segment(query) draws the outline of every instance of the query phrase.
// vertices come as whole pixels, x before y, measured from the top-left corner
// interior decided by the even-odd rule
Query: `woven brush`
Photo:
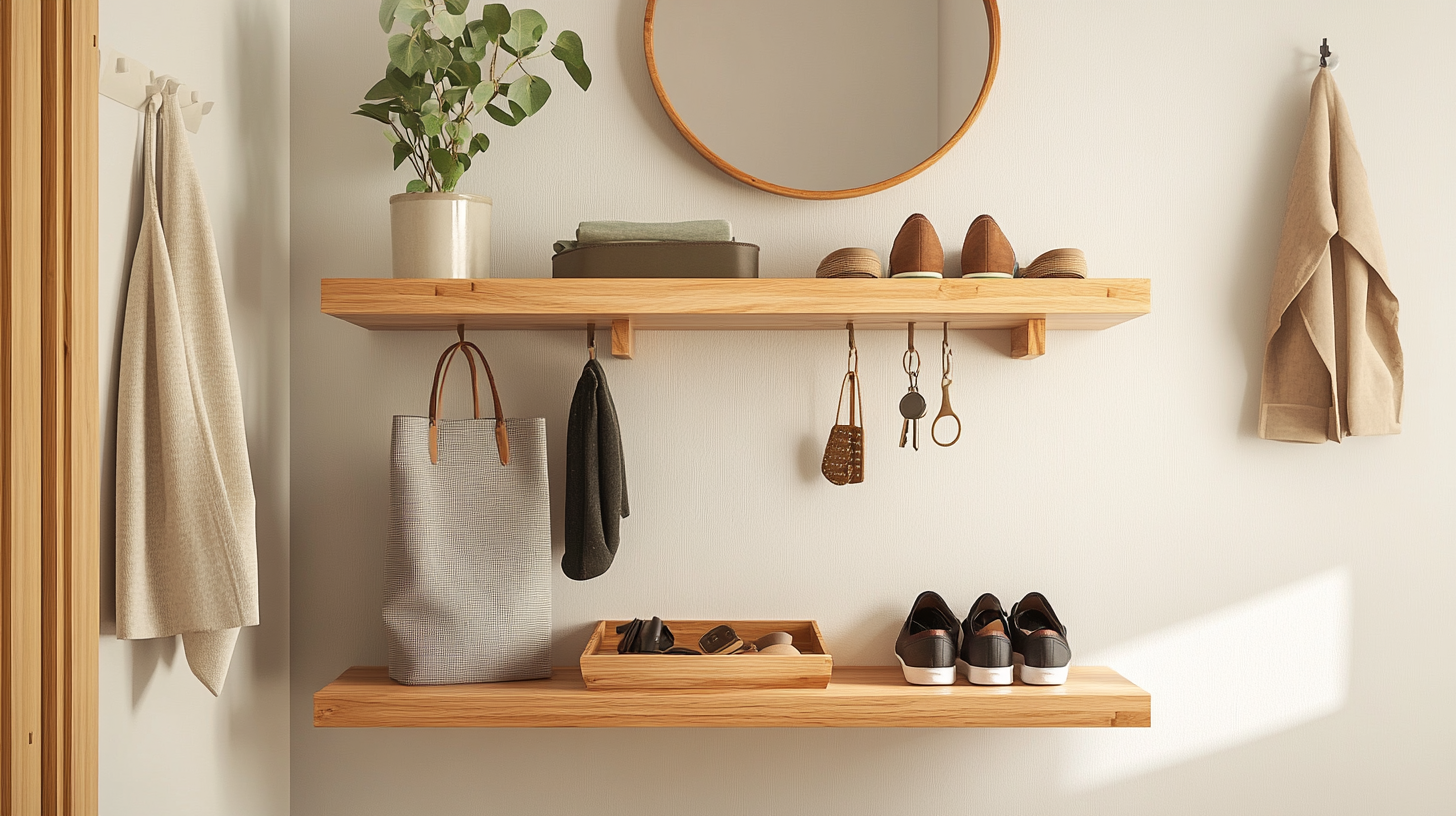
[[[830,433],[826,447],[821,470],[826,479],[836,485],[856,484],[864,482],[864,430],[862,426],[862,398],[856,370],[849,370],[842,384],[840,397],[836,412],[836,423]],[[848,389],[849,423],[844,425],[839,422]]]

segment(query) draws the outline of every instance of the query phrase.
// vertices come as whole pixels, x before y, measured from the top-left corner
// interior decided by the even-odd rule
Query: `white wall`
[[[1450,808],[1456,733],[1445,628],[1453,616],[1456,439],[1439,424],[1456,398],[1456,343],[1443,316],[1456,295],[1447,238],[1456,213],[1456,154],[1450,149],[1456,64],[1430,34],[1456,29],[1456,6],[1423,2],[1003,3],[1004,51],[995,90],[979,123],[935,169],[874,197],[832,203],[788,200],[745,188],[712,169],[671,128],[649,85],[641,54],[642,1],[538,4],[550,22],[581,32],[597,81],[585,96],[563,83],[542,114],[513,131],[490,130],[494,146],[462,188],[495,198],[495,268],[501,276],[547,276],[551,243],[584,219],[732,218],[742,239],[762,244],[764,276],[805,276],[837,246],[888,247],[907,213],[925,211],[952,248],[976,214],[993,212],[1024,258],[1059,245],[1085,248],[1095,275],[1153,278],[1154,314],[1105,333],[1052,333],[1045,359],[1010,361],[1005,333],[956,333],[956,406],[969,425],[955,449],[896,450],[902,333],[861,333],[871,438],[867,485],[832,488],[817,473],[844,362],[840,333],[640,333],[635,361],[605,361],[626,434],[633,511],[613,570],[588,584],[555,579],[556,660],[571,663],[596,619],[614,616],[817,618],[841,663],[892,663],[892,639],[915,592],[935,587],[962,609],[980,592],[1047,592],[1067,621],[1079,661],[1109,661],[1154,692],[1154,728],[1135,732],[899,730],[325,730],[311,727],[311,694],[351,665],[386,661],[380,614],[390,415],[424,411],[433,359],[449,339],[444,333],[371,333],[318,314],[320,277],[389,275],[386,196],[405,187],[375,126],[347,115],[386,63],[372,5],[319,0],[293,4],[293,121],[293,809],[301,814],[668,814],[949,812],[1123,814],[1441,813]],[[1286,190],[1322,35],[1345,57],[1337,77],[1353,110],[1399,297],[1409,373],[1404,435],[1303,448],[1254,438],[1262,329]],[[555,506],[559,508],[569,395],[585,357],[581,332],[481,334],[511,415],[548,418]],[[701,796],[728,778],[732,794]]]
[[[261,626],[243,630],[221,698],[214,698],[192,675],[177,639],[118,642],[114,636],[113,491],[116,379],[126,287],[141,214],[141,114],[103,97],[100,101],[100,312],[102,417],[104,421],[102,623],[100,662],[100,810],[103,816],[281,815],[289,812],[288,651],[289,384],[288,379],[288,0],[181,3],[162,0],[101,0],[100,43],[195,85],[217,103],[190,142],[207,198],[222,267],[239,370],[257,501]]]

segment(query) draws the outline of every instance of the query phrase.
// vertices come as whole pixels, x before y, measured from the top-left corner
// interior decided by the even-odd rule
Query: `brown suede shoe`
[[[943,277],[944,263],[943,249],[937,234],[930,222],[924,215],[916,213],[910,216],[899,231],[891,250],[889,265],[891,277]]]
[[[967,233],[963,245],[961,261],[963,278],[1013,278],[1016,268],[1016,260],[1014,250],[1004,234],[991,216],[983,214],[974,220]]]

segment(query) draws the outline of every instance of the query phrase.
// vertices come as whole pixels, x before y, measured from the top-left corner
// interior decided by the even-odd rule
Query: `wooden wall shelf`
[[[450,686],[403,686],[388,679],[386,667],[354,667],[314,695],[314,726],[325,727],[1148,727],[1151,723],[1151,696],[1107,667],[1073,667],[1066,685],[1050,687],[1017,685],[1001,687],[970,686],[961,679],[955,686],[919,687],[906,685],[898,667],[835,668],[828,689],[651,690],[587,690],[576,667],[556,668],[550,680]]]
[[[538,279],[437,280],[373,278],[322,280],[321,311],[370,330],[453,330],[458,324],[472,330],[584,330],[588,324],[613,325],[613,354],[630,358],[633,330],[841,330],[852,321],[858,330],[903,328],[909,322],[936,324],[948,322],[953,329],[1012,329],[1012,356],[1025,359],[1043,354],[1046,330],[1103,330],[1151,312],[1150,280],[1144,279],[1035,280],[983,279],[907,280],[733,279]]]

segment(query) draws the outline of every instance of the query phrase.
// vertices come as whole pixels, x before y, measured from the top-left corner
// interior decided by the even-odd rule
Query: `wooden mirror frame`
[[[918,175],[933,165],[954,147],[975,121],[987,100],[997,72],[1001,36],[999,14],[996,0],[983,0],[987,12],[990,40],[986,77],[976,104],[955,134],[930,156],[915,166],[889,179],[861,187],[827,191],[807,190],[782,186],[754,176],[734,166],[715,153],[698,138],[682,119],[673,106],[659,76],[655,61],[654,38],[654,17],[657,0],[647,0],[644,25],[644,43],[647,66],[654,89],[662,106],[672,123],[693,148],[720,170],[743,183],[781,196],[814,200],[844,199],[868,195],[893,187]]]

